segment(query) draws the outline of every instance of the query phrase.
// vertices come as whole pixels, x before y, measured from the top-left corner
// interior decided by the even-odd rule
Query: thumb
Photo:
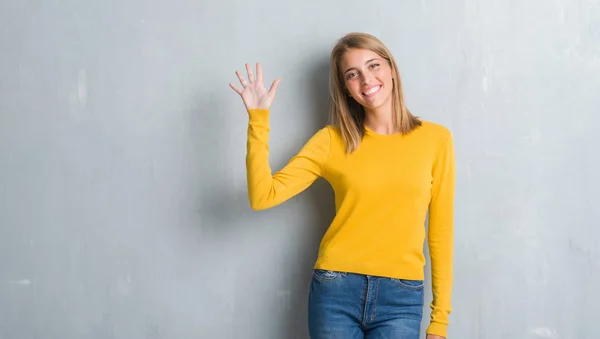
[[[271,97],[275,97],[274,96],[276,92],[278,87],[281,80],[281,78],[278,78],[272,83],[271,87],[268,92]]]

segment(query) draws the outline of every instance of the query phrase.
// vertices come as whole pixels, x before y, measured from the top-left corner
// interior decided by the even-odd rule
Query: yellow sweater
[[[448,317],[451,311],[455,162],[452,135],[445,127],[426,121],[419,127],[407,135],[381,135],[368,129],[358,149],[348,155],[339,129],[327,125],[312,136],[297,155],[293,157],[283,169],[273,174],[269,164],[269,110],[251,109],[249,115],[247,154],[246,160],[249,200],[253,209],[266,209],[284,202],[307,188],[320,176],[331,184],[335,194],[336,215],[321,242],[315,268],[405,279],[424,279],[425,258],[423,252],[426,214],[429,210],[427,238],[431,260],[433,297],[431,319],[427,333],[447,336]]]

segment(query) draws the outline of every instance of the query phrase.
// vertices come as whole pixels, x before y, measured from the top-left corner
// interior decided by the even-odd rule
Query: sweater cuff
[[[436,335],[446,338],[447,338],[447,325],[435,322],[431,322],[429,326],[426,331],[427,334]]]
[[[269,112],[271,112],[267,109],[248,109],[249,118],[249,122],[252,124],[260,125],[264,125],[268,126],[269,120]]]

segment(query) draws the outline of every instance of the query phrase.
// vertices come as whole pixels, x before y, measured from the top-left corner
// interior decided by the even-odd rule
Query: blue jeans
[[[308,313],[310,339],[381,339],[385,338],[396,339],[419,339],[423,308],[424,296],[422,280],[406,280],[315,269],[310,286]]]

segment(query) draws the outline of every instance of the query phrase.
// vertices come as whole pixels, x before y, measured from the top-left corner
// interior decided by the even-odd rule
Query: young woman
[[[256,64],[256,73],[246,64],[248,82],[240,72],[236,72],[243,88],[229,84],[242,98],[249,115],[247,154],[246,158],[249,199],[253,209],[266,209],[282,203],[304,190],[319,177],[325,178],[332,186],[335,194],[336,215],[321,242],[309,292],[309,332],[312,339],[392,338],[397,339],[419,339],[423,302],[425,220],[428,219],[427,236],[431,262],[433,300],[427,339],[445,338],[451,309],[455,167],[453,140],[448,128],[414,117],[405,106],[399,72],[392,54],[380,40],[365,33],[351,33],[341,38],[334,47],[330,57],[331,69],[332,124],[317,131],[283,169],[273,175],[269,163],[269,113],[280,79],[275,80],[268,91],[263,84],[261,63]]]

